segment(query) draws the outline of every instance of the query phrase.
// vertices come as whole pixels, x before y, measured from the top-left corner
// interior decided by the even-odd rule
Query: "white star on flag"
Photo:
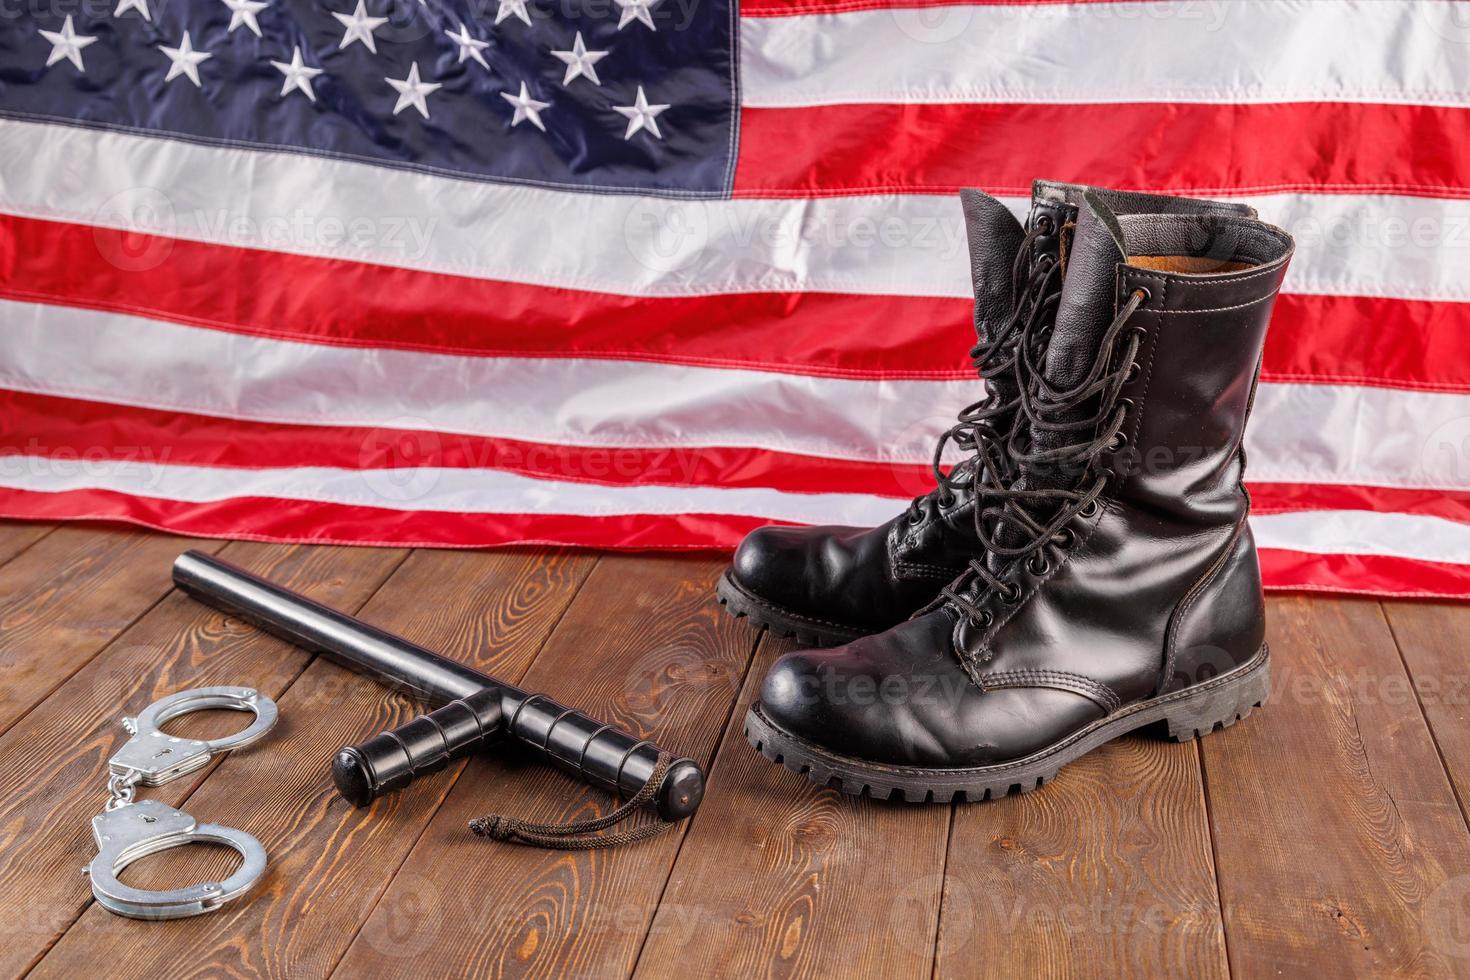
[[[305,66],[300,48],[296,46],[293,50],[291,62],[271,61],[272,66],[283,73],[284,80],[280,95],[285,98],[292,90],[298,90],[305,94],[312,103],[316,101],[311,79],[323,73],[323,69]]]
[[[192,45],[189,31],[185,31],[179,47],[171,47],[164,45],[157,46],[170,60],[170,66],[165,78],[165,83],[181,75],[185,76],[197,87],[202,87],[198,69],[199,64],[214,56],[208,52],[196,51]]]
[[[521,80],[519,95],[514,96],[507,93],[500,93],[502,98],[514,106],[515,110],[511,126],[514,127],[528,120],[541,131],[545,132],[546,128],[539,115],[540,111],[549,108],[550,103],[536,100],[530,97],[526,83]]]
[[[489,47],[489,42],[476,39],[470,36],[466,27],[462,22],[458,33],[446,30],[443,33],[458,45],[458,63],[462,63],[468,59],[472,59],[488,70],[490,68],[481,51]]]
[[[648,104],[643,87],[639,85],[633,106],[613,106],[612,109],[629,120],[624,139],[629,140],[639,131],[645,129],[658,139],[663,139],[655,118],[669,108],[670,104]]]
[[[571,50],[552,50],[551,54],[567,65],[563,85],[565,87],[578,77],[585,77],[597,86],[601,84],[594,67],[597,62],[608,55],[609,51],[590,51],[586,48],[582,33],[578,31],[575,36],[574,43]]]
[[[371,53],[377,54],[373,32],[388,21],[388,17],[371,17],[367,15],[364,0],[358,0],[354,12],[350,15],[335,12],[331,15],[344,26],[345,30],[343,38],[339,45],[339,50],[344,49],[356,41],[363,43]]]
[[[499,0],[499,5],[494,23],[498,25],[504,20],[513,15],[529,26],[532,24],[527,7],[527,0]]]
[[[127,11],[131,9],[136,9],[145,20],[151,21],[151,17],[148,5],[147,0],[119,0],[112,16],[116,18],[121,16]]]
[[[626,26],[636,20],[643,23],[651,30],[657,31],[651,15],[651,9],[659,0],[616,0],[617,4],[621,9],[617,30],[621,30]]]
[[[242,25],[246,27],[258,37],[262,36],[256,15],[270,4],[261,0],[221,0],[231,11],[231,17],[226,33],[231,33]]]
[[[95,36],[77,35],[74,30],[73,15],[67,14],[61,32],[39,30],[40,35],[53,46],[46,61],[47,68],[63,59],[69,60],[79,71],[85,72],[81,54],[81,50],[97,41]]]
[[[429,83],[421,81],[416,61],[411,66],[408,76],[403,80],[388,78],[383,79],[400,94],[392,112],[395,116],[410,105],[418,110],[423,117],[428,120],[427,96],[442,87],[442,83]]]

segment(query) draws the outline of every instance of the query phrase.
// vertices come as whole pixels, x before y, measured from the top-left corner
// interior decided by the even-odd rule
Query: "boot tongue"
[[[965,189],[959,192],[966,225],[972,284],[975,298],[974,323],[979,344],[983,347],[991,343],[1013,312],[1012,266],[1024,238],[1024,229],[1008,208],[995,198],[974,189]],[[1017,395],[1018,389],[1009,378],[987,375],[988,366],[981,364],[981,370],[996,400],[1009,401]]]
[[[1061,299],[1041,374],[1054,388],[1073,388],[1088,372],[1099,353],[1101,342],[1115,315],[1114,302],[1117,265],[1125,261],[1122,231],[1112,212],[1089,192],[1080,210],[1069,248]],[[1053,469],[1023,472],[1015,486],[1024,489],[1066,489],[1076,484],[1077,474]],[[1075,443],[1080,438],[1077,432],[1033,431],[1029,440],[1036,449],[1052,449]],[[1000,544],[1018,548],[1026,538],[1012,526],[1003,527],[998,536]],[[1083,404],[1052,420],[1082,419],[1091,414],[1092,406]],[[1000,573],[1011,560],[991,553],[986,562],[993,572]],[[1038,520],[1046,521],[1046,508],[1027,507]]]
[[[1053,387],[1072,387],[1088,372],[1097,356],[1102,339],[1115,315],[1116,267],[1127,260],[1122,230],[1115,216],[1097,197],[1089,192],[1084,206],[1080,208],[1068,255],[1065,280],[1053,334],[1048,346],[1043,375]]]

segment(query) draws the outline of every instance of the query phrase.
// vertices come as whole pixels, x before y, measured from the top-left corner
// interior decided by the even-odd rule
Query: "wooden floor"
[[[1470,837],[1463,804],[1470,786],[1470,607],[1285,596],[1270,600],[1274,701],[1233,729],[1188,745],[1126,737],[1072,765],[1046,790],[989,804],[910,806],[842,798],[763,760],[743,742],[739,722],[766,665],[787,647],[722,614],[711,598],[718,556],[630,556],[532,551],[465,552],[330,548],[199,541],[121,530],[0,523],[0,973],[53,977],[255,975],[294,977],[501,975],[560,977],[848,976],[862,978],[1156,974],[1215,976],[1470,975]],[[467,835],[466,820],[494,808],[551,820],[584,816],[607,799],[553,772],[479,758],[361,811],[336,798],[326,772],[333,749],[409,719],[418,708],[373,683],[216,614],[169,588],[170,561],[186,547],[201,547],[416,640],[700,758],[710,770],[708,797],[693,821],[649,843],[609,852],[551,853],[487,843]],[[95,853],[88,823],[104,802],[106,760],[125,737],[118,718],[173,690],[219,683],[252,684],[278,700],[282,722],[267,741],[147,795],[259,837],[272,859],[260,890],[214,914],[161,924],[118,919],[94,904],[81,868]],[[126,877],[148,888],[220,874],[231,852],[199,847],[149,858]],[[170,727],[194,735],[238,729],[240,716],[214,712]]]

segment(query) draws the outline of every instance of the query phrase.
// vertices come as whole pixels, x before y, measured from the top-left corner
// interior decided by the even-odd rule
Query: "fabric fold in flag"
[[[880,523],[928,487],[933,441],[983,390],[966,356],[974,338],[959,186],[982,187],[1024,214],[1032,177],[1247,200],[1299,240],[1270,335],[1247,446],[1266,586],[1393,595],[1470,596],[1470,182],[1468,33],[1440,0],[968,3],[507,0],[489,8],[459,0],[278,0],[263,6],[128,3],[61,14],[30,7],[0,23],[0,516],[123,521],[196,535],[316,542],[474,547],[532,542],[613,548],[728,548],[760,523]]]

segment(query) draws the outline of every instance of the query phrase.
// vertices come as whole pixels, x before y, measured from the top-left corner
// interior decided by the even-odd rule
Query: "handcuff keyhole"
[[[154,755],[154,758],[159,758],[171,754],[173,750],[170,748],[165,748],[160,751]]]
[[[144,823],[152,824],[157,822],[157,818],[149,815],[145,815],[141,818]]]

